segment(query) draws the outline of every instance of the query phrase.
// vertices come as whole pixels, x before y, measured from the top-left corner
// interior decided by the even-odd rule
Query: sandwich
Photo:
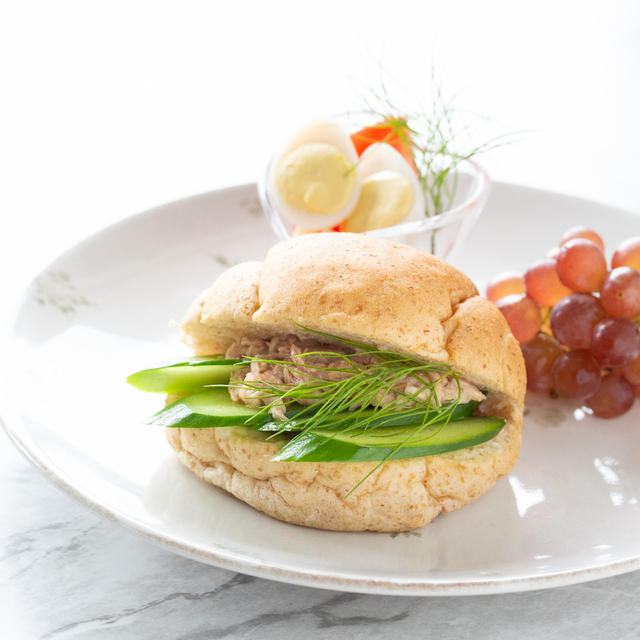
[[[202,479],[221,488],[256,509],[285,522],[328,530],[397,532],[423,527],[441,513],[455,511],[483,494],[511,469],[519,456],[526,377],[521,351],[499,310],[479,294],[471,280],[450,265],[416,248],[365,235],[323,233],[304,235],[275,245],[261,262],[245,262],[230,268],[193,302],[179,328],[195,356],[172,366],[137,372],[128,381],[142,389],[167,392],[167,405],[148,421],[165,427],[166,438],[182,463]]]

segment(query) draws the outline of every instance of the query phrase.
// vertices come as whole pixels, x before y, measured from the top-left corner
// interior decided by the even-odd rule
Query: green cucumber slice
[[[240,360],[201,358],[192,358],[187,360],[159,367],[139,371],[127,377],[127,382],[140,390],[159,393],[183,393],[194,392],[204,388],[208,385],[228,383],[231,373],[244,362]]]
[[[367,423],[367,429],[397,426],[419,426],[425,422],[425,413],[424,409],[415,408],[402,411],[384,416]],[[356,416],[346,412],[339,414],[341,418],[334,428],[341,429],[349,428],[357,425],[357,422],[370,417],[375,413],[375,409],[365,409]],[[304,425],[293,419],[283,426],[282,422],[270,420],[259,427],[260,431],[298,431],[303,429]],[[457,405],[450,413],[450,420],[458,420],[469,416],[479,403],[475,401]],[[303,412],[305,409],[299,409],[295,413]],[[333,424],[338,416],[334,416],[332,420]],[[290,418],[290,411],[286,415]],[[309,413],[306,413],[304,417],[308,417]],[[426,422],[430,421],[427,415]]]
[[[267,432],[284,431],[295,431],[303,428],[295,420],[296,414],[303,412],[308,416],[308,409],[299,405],[291,406],[286,414],[289,422],[283,426],[283,422],[273,420],[271,416],[262,409],[249,407],[231,400],[227,387],[214,387],[189,395],[162,409],[147,420],[147,424],[169,427],[209,428],[244,425],[252,425],[255,429]],[[394,425],[411,426],[421,425],[424,420],[424,412],[412,409],[375,419],[370,425],[378,429],[389,428]],[[478,403],[470,402],[456,407],[452,412],[452,419],[459,420],[469,415]],[[343,429],[354,425],[356,420],[345,412],[345,419],[333,428]],[[370,415],[375,411],[368,410],[363,414]]]
[[[388,427],[346,432],[337,432],[326,429],[301,434],[282,448],[272,460],[276,461],[345,462],[367,462],[404,459],[434,455],[475,445],[489,440],[499,433],[505,423],[505,419],[493,417],[469,417],[443,424],[436,424],[417,431],[415,427]]]
[[[182,428],[199,428],[222,427],[242,425],[257,413],[258,409],[249,407],[232,401],[226,387],[219,387],[210,389],[187,396],[166,407],[149,418],[145,423],[160,426]]]
[[[209,428],[248,425],[255,429],[265,422],[273,422],[270,414],[263,411],[265,407],[255,408],[232,401],[226,386],[221,386],[207,389],[184,397],[164,408],[146,420],[146,424],[150,424],[167,427],[186,428]],[[286,414],[289,419],[305,408],[299,405],[294,405]]]

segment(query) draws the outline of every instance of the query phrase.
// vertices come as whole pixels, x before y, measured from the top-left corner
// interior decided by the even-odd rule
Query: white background
[[[433,64],[439,73],[446,92],[458,94],[457,105],[493,118],[497,132],[528,131],[509,146],[495,151],[483,159],[494,178],[562,191],[640,211],[640,160],[640,3],[632,1],[568,2],[413,2],[390,0],[383,2],[102,2],[72,1],[4,3],[0,19],[1,110],[0,129],[0,270],[4,294],[12,294],[30,274],[65,247],[111,221],[170,200],[230,184],[256,180],[270,151],[302,120],[359,107],[367,86],[377,86],[381,64],[399,81],[419,94],[426,93]],[[523,230],[536,221],[522,219]]]

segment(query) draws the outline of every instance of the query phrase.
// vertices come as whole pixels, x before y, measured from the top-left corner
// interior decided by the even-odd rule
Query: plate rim
[[[23,456],[41,472],[43,476],[74,499],[105,519],[119,524],[161,547],[185,557],[224,569],[282,582],[315,588],[325,588],[341,591],[385,595],[425,596],[483,595],[511,593],[565,586],[627,573],[640,569],[640,555],[598,566],[519,577],[490,577],[485,580],[441,581],[430,579],[414,580],[356,577],[309,569],[293,569],[221,548],[204,551],[171,535],[160,533],[151,526],[96,500],[86,491],[66,477],[64,471],[46,462],[46,456],[36,442],[31,443],[21,436],[20,419],[12,417],[11,405],[6,393],[1,393],[0,424],[10,440]],[[125,217],[100,228],[66,248],[41,268],[7,307],[4,315],[2,343],[11,340],[9,328],[16,319],[34,281],[53,264],[88,242],[131,222],[155,215],[160,210],[177,204],[218,195],[254,191],[257,195],[255,183],[244,183],[192,195],[165,203]],[[635,216],[633,212],[604,203],[557,192],[506,182],[493,182],[497,192],[505,187],[595,204],[626,215]]]

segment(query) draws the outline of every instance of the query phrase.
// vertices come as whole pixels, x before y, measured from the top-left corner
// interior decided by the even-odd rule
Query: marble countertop
[[[350,594],[307,588],[236,574],[174,555],[110,521],[103,520],[52,485],[14,449],[4,432],[0,432],[0,638],[11,640],[93,638],[195,640],[213,638],[332,638],[422,637],[457,638],[540,638],[549,639],[614,637],[618,640],[637,638],[640,625],[640,571],[603,580],[545,591],[489,596],[423,598]]]

